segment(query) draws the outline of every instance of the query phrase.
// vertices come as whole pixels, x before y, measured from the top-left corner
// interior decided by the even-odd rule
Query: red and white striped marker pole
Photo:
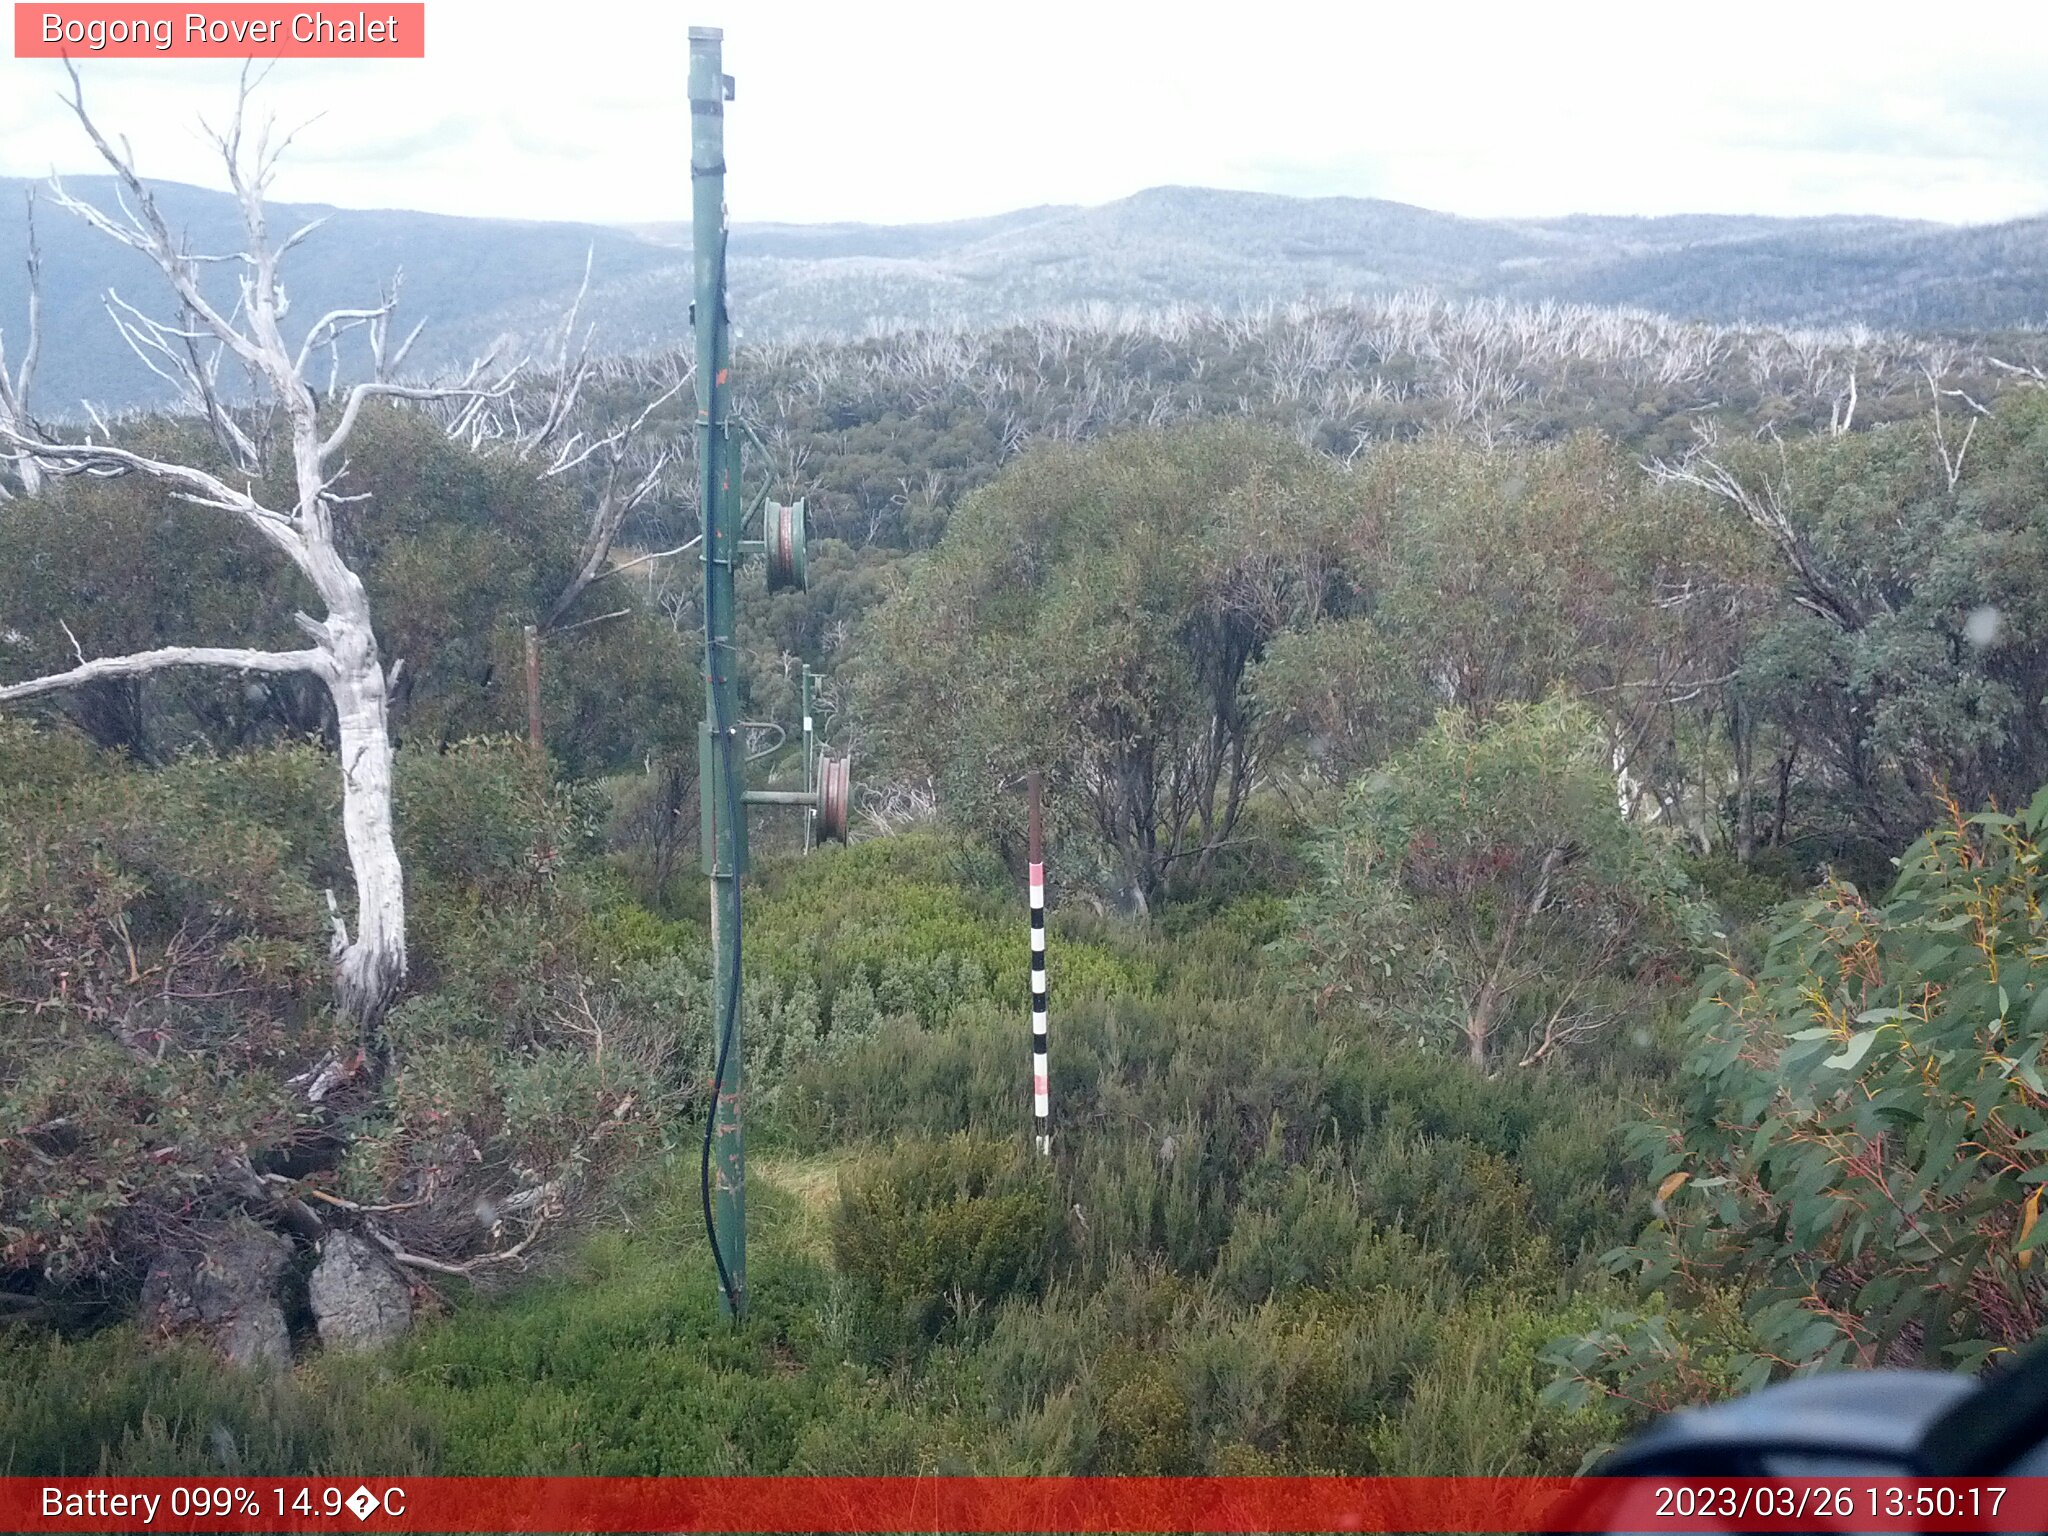
[[[1030,953],[1033,1109],[1037,1148],[1041,1153],[1050,1154],[1045,896],[1045,882],[1042,843],[1041,776],[1035,771],[1029,774],[1029,867]]]

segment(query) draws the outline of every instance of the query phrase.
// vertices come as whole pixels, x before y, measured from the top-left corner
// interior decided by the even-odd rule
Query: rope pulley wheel
[[[818,764],[817,809],[817,832],[820,839],[829,839],[843,844],[847,843],[850,821],[850,758],[825,755],[820,757]]]
[[[764,513],[764,535],[767,585],[770,591],[801,590],[807,586],[806,535],[805,502],[800,499],[792,504],[768,503]]]

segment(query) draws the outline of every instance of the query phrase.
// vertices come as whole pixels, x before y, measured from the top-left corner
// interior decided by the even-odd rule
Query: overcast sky
[[[1458,4],[1439,0],[1238,0],[1231,4],[1042,0],[429,0],[426,60],[286,62],[272,75],[267,100],[284,121],[323,114],[296,143],[273,195],[286,200],[608,222],[681,219],[687,212],[686,27],[722,25],[739,95],[728,111],[729,196],[734,219],[916,221],[971,216],[1042,203],[1101,203],[1159,183],[1386,198],[1472,215],[1863,212],[1973,223],[2048,212],[2048,32],[2039,4],[1903,5],[1727,0],[1689,5]],[[195,123],[227,102],[235,67],[205,60],[89,63],[88,99],[108,127],[129,135],[146,176],[220,185]],[[76,127],[55,99],[59,64],[0,58],[0,174],[93,169]]]

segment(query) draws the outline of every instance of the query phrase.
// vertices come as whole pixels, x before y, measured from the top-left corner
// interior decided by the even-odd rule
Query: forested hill
[[[1378,199],[1310,199],[1168,186],[1096,207],[1047,207],[930,226],[741,224],[734,233],[734,308],[752,339],[910,324],[991,324],[1084,306],[1248,305],[1404,289],[1649,307],[1683,318],[1974,330],[2034,325],[2048,315],[2048,219],[1964,228],[1869,218],[1772,219],[1724,216],[1479,221]],[[631,228],[455,218],[424,213],[275,206],[271,221],[281,230],[325,214],[331,222],[290,258],[295,300],[307,318],[371,292],[395,269],[404,269],[407,312],[432,321],[415,359],[426,366],[466,359],[501,334],[539,335],[567,308],[590,252],[600,348],[630,350],[674,340],[688,301],[687,226],[649,224]],[[111,408],[139,403],[149,382],[100,312],[105,290],[152,291],[135,258],[46,204],[40,219],[50,332],[40,398],[46,411],[71,414],[82,397]],[[159,198],[174,227],[189,229],[195,250],[218,253],[239,248],[237,215],[227,195],[165,184]],[[19,327],[23,303],[23,181],[0,178],[0,327]],[[84,176],[69,184],[77,194],[111,203],[108,179]]]
[[[586,259],[612,283],[627,284],[673,266],[676,256],[622,232],[572,224],[463,219],[415,212],[362,211],[271,203],[265,212],[275,240],[309,222],[324,217],[330,221],[289,254],[283,268],[295,321],[306,327],[330,307],[361,306],[401,271],[404,315],[430,321],[413,355],[424,367],[469,358],[504,328],[499,311],[559,316],[578,288]],[[0,329],[12,342],[25,310],[26,191],[36,190],[35,227],[42,258],[45,344],[33,404],[53,415],[76,415],[81,398],[112,409],[153,402],[167,395],[122,341],[104,309],[107,290],[154,312],[164,285],[143,256],[113,242],[52,203],[42,182],[0,177]],[[244,249],[240,212],[229,194],[155,181],[151,188],[170,227],[186,234],[195,253],[217,255]],[[65,178],[67,192],[102,207],[116,208],[116,183],[110,175]],[[225,264],[207,270],[209,286],[231,295],[232,269]]]

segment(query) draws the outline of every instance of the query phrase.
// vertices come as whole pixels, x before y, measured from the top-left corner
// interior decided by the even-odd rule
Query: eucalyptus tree
[[[290,305],[280,270],[282,259],[317,230],[318,221],[273,239],[263,198],[290,137],[245,124],[251,87],[246,72],[228,128],[211,134],[242,213],[244,248],[229,258],[201,257],[170,227],[124,142],[117,149],[89,115],[76,69],[70,67],[72,111],[125,193],[119,214],[109,213],[53,184],[53,202],[151,263],[170,287],[178,318],[158,319],[111,293],[108,310],[142,361],[176,385],[205,418],[234,470],[224,472],[95,439],[62,440],[19,418],[0,425],[13,462],[60,476],[146,476],[167,486],[177,500],[234,517],[302,576],[326,611],[293,615],[309,644],[292,650],[183,644],[97,658],[78,653],[73,667],[0,686],[0,701],[22,699],[115,678],[136,678],[176,668],[217,668],[252,676],[304,675],[318,680],[335,709],[345,842],[355,885],[354,934],[329,892],[335,986],[340,1007],[371,1034],[408,971],[404,884],[392,826],[392,737],[388,715],[394,671],[383,664],[364,580],[345,556],[340,534],[347,447],[367,405],[379,400],[487,399],[503,386],[486,380],[487,358],[454,386],[404,384],[393,377],[417,332],[390,346],[395,289],[370,306],[329,310],[291,340],[284,329]],[[370,340],[372,376],[340,390],[327,411],[308,376],[316,360],[358,329]],[[218,383],[223,361],[246,371],[255,400],[235,405]],[[237,268],[235,301],[223,304],[202,273],[218,261]],[[289,494],[276,505],[258,496],[259,482],[275,461]]]
[[[1350,483],[1338,464],[1275,435],[1232,422],[1163,431],[1137,431],[1083,446],[1041,444],[964,502],[936,551],[875,617],[862,694],[900,765],[934,780],[948,812],[992,830],[1013,820],[1003,786],[1028,767],[1046,771],[1053,801],[1085,833],[1120,898],[1142,911],[1184,860],[1198,876],[1232,840],[1270,745],[1274,717],[1261,709],[1247,679],[1275,637],[1314,621],[1339,599],[1337,547],[1348,522]]]
[[[1325,1012],[1364,1018],[1393,1031],[1453,1042],[1476,1067],[1533,1066],[1639,1012],[1659,954],[1682,954],[1688,935],[1705,932],[1665,833],[1630,821],[1617,803],[1603,724],[1586,706],[1561,695],[1533,704],[1507,703],[1483,724],[1462,711],[1446,710],[1412,747],[1354,785],[1318,849],[1319,880],[1294,903],[1293,973]]]
[[[1951,794],[1967,804],[2019,805],[2048,778],[2048,612],[2040,595],[2048,578],[2048,480],[2041,468],[2048,439],[2048,394],[2021,387],[1984,410],[1966,402],[1961,430],[1949,409],[1866,431],[1785,441],[1703,441],[1682,459],[1652,463],[1656,476],[1693,493],[1695,507],[1742,532],[1769,578],[1769,601],[1741,657],[1739,683],[1747,709],[1781,764],[1778,823],[1800,822],[1828,856],[1876,876]]]

